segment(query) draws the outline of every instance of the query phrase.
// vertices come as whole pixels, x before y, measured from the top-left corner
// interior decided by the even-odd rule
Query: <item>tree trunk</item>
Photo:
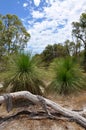
[[[86,43],[84,43],[85,47],[84,48],[84,69],[86,73]]]
[[[45,105],[50,107],[54,110],[60,113],[62,116],[67,117],[70,119],[71,119],[78,123],[85,128],[86,128],[86,118],[80,115],[82,114],[80,112],[76,112],[69,110],[65,108],[64,108],[58,104],[48,99],[41,96],[35,95],[27,91],[19,91],[21,92],[16,92],[8,94],[12,97],[12,100],[18,99],[22,98],[27,99],[35,104],[40,104],[41,105],[40,101],[41,102],[43,99],[45,102],[44,101]],[[4,103],[5,101],[4,95],[0,96],[0,104]],[[39,100],[40,99],[42,100]]]

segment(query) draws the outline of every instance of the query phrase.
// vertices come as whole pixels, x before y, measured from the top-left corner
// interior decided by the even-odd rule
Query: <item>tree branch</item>
[[[65,108],[64,108],[58,104],[46,98],[42,97],[42,99],[43,99],[45,104],[46,104],[46,106],[50,107],[54,110],[59,113],[63,116],[73,120],[85,128],[86,128],[86,118],[82,116],[80,112],[77,112],[69,110]],[[41,100],[39,100],[38,95],[35,95],[27,91],[22,91],[18,92],[10,93],[10,98],[11,96],[13,101],[14,100],[22,98],[27,99],[35,104],[40,104],[41,106],[40,102]],[[0,97],[0,104],[4,103],[5,101],[5,99],[3,95],[1,96]]]

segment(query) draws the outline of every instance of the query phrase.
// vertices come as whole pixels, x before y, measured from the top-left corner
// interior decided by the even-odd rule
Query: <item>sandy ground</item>
[[[86,130],[74,122],[62,121],[61,120],[57,121],[55,119],[55,121],[47,119],[43,120],[30,120],[29,121],[28,116],[22,116],[16,119],[8,121],[4,123],[0,124],[0,130]],[[66,97],[64,96],[60,96],[52,95],[48,96],[48,98],[54,101],[64,107],[73,110],[71,109],[77,110],[86,109],[86,92],[84,91],[77,94],[74,94]],[[7,113],[5,108],[2,104],[2,106],[0,106],[0,116],[5,116],[9,114]],[[19,108],[15,108],[10,114],[14,112],[14,114],[17,109],[21,109]],[[25,109],[27,109],[26,107]]]

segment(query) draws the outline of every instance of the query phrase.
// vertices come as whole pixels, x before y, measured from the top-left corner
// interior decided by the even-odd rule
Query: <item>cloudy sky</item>
[[[27,50],[29,50],[33,52],[34,53],[39,53],[49,44],[59,43],[63,43],[66,39],[71,39],[71,32],[72,28],[71,23],[74,21],[78,21],[81,13],[85,11],[86,11],[86,0],[1,0],[0,3],[0,14],[4,15],[9,13],[12,14],[16,14],[22,21],[27,30],[31,35],[31,38],[28,44]]]

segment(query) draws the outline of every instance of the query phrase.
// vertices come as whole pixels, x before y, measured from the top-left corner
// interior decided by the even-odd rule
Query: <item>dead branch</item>
[[[48,113],[45,113],[49,115],[48,116],[52,117],[52,115],[49,111],[49,109],[47,112],[46,108],[47,110],[47,106],[52,108],[54,110],[61,114],[61,115],[70,119],[71,119],[79,124],[85,128],[86,128],[86,118],[82,116],[80,112],[77,112],[69,110],[50,100],[46,98],[38,96],[39,95],[35,95],[27,91],[22,91],[18,92],[10,93],[10,98],[11,96],[12,100],[16,100],[22,98],[27,99],[33,103],[35,104],[39,104],[42,105],[43,103],[43,108],[46,110],[44,111]],[[4,97],[6,96],[3,95],[1,96],[0,97],[0,104],[1,104],[7,101],[5,99]],[[42,99],[42,103],[41,101]]]

